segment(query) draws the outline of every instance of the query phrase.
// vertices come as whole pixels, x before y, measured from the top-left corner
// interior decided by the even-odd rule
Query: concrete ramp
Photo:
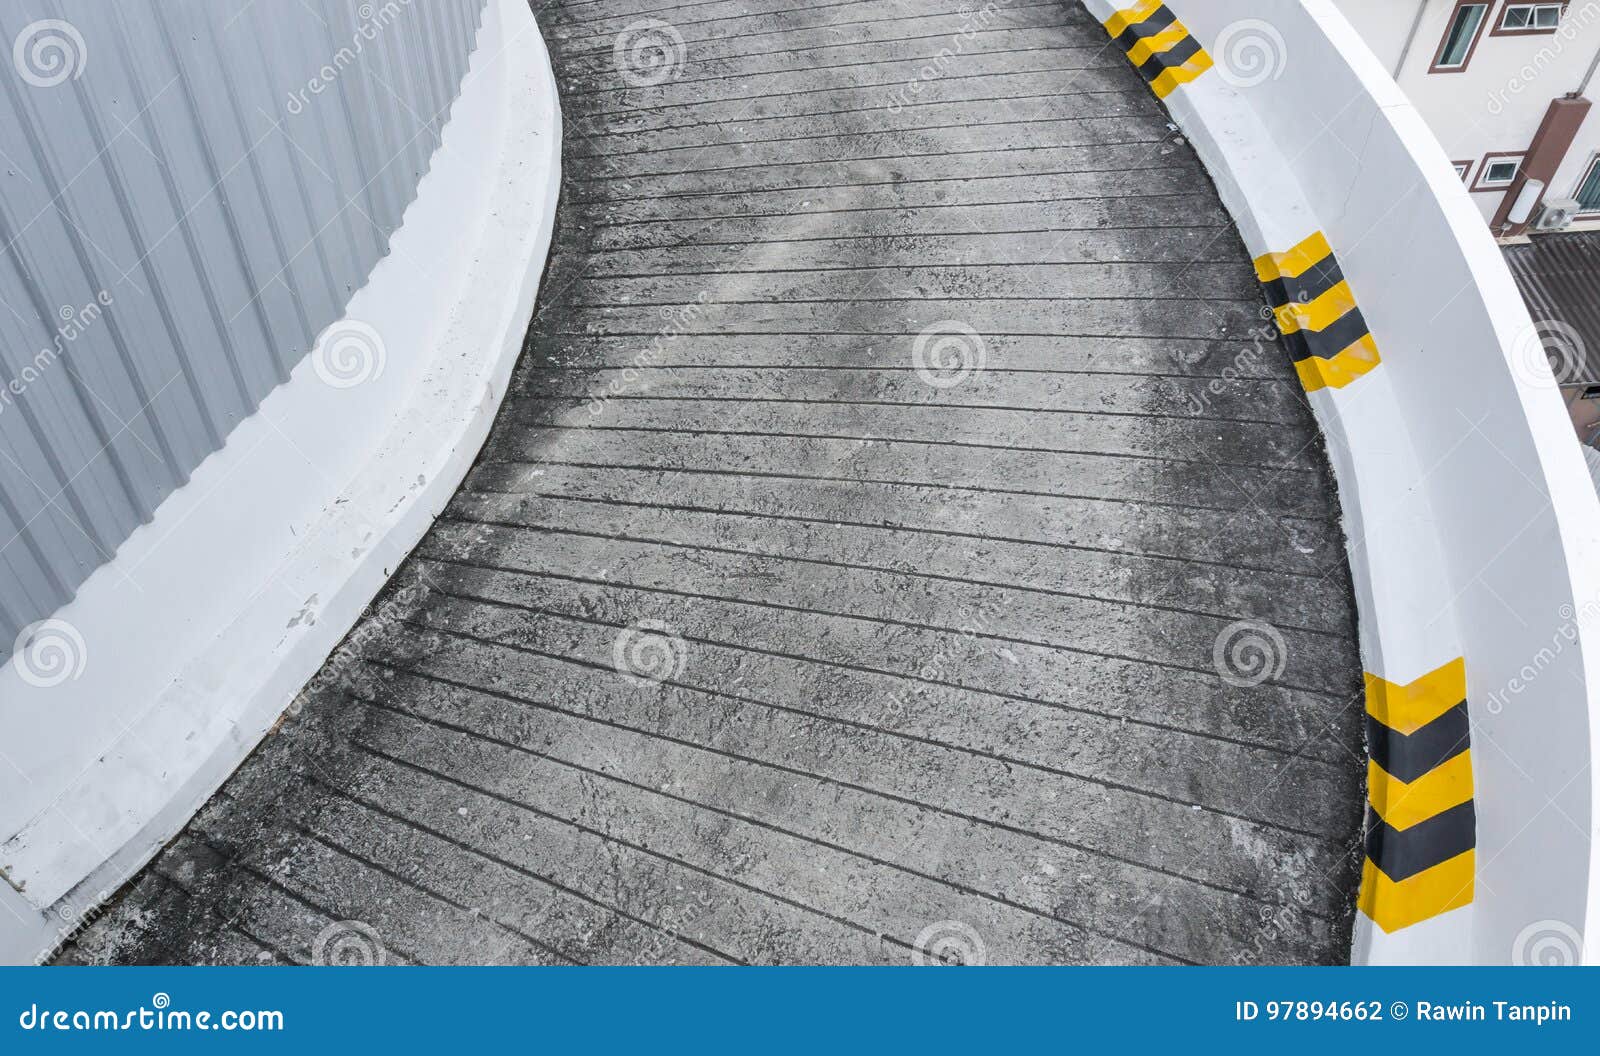
[[[1204,171],[1136,70],[1075,1],[974,5],[949,0],[588,2],[536,4],[562,86],[567,145],[558,241],[514,388],[479,464],[429,536],[282,726],[66,958],[69,962],[966,963],[1342,962],[1348,960],[1364,797],[1361,672],[1333,485],[1290,358],[1259,330],[1265,305],[1250,262]]]

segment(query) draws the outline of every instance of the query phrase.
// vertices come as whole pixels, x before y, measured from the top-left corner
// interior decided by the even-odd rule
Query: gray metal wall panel
[[[382,259],[440,139],[482,17],[483,0],[116,0],[21,0],[0,7],[0,39],[10,60],[0,73],[0,441],[0,644],[62,605],[292,370]]]

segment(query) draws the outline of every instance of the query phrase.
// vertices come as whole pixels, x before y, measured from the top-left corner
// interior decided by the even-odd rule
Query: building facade
[[[1338,4],[1432,126],[1497,237],[1513,237],[1541,230],[1600,230],[1600,115],[1593,111],[1589,100],[1600,64],[1600,0],[1561,0],[1529,3],[1515,0],[1336,0]]]

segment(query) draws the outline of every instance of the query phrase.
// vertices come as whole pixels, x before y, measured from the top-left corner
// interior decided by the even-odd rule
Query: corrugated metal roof
[[[1536,235],[1529,244],[1506,246],[1504,256],[1537,324],[1558,323],[1570,328],[1581,342],[1583,354],[1582,377],[1563,376],[1566,383],[1600,384],[1600,231]]]

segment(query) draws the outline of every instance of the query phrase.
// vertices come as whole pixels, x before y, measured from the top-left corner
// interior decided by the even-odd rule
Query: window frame
[[[1462,73],[1468,69],[1479,45],[1492,24],[1495,13],[1495,0],[1458,0],[1449,15],[1428,72],[1434,74]],[[1470,7],[1482,7],[1483,12],[1467,50],[1460,64],[1455,66],[1441,65],[1452,31],[1462,11]]]
[[[1474,168],[1475,162],[1471,160],[1451,161],[1455,168],[1459,177],[1464,184],[1470,185],[1470,177]]]
[[[1546,0],[1539,2],[1532,0],[1505,0],[1494,20],[1490,35],[1515,37],[1553,35],[1559,32],[1561,23],[1568,11],[1570,0]],[[1532,26],[1521,28],[1510,28],[1503,25],[1511,9],[1521,7],[1538,8],[1559,7],[1560,11],[1555,26],[1549,27]]]
[[[1522,166],[1526,159],[1526,151],[1502,151],[1489,153],[1479,162],[1477,175],[1471,187],[1472,192],[1477,193],[1504,192],[1514,185],[1518,176],[1522,174]],[[1516,163],[1516,168],[1509,180],[1502,182],[1486,182],[1489,173],[1495,164],[1510,161]]]
[[[1576,216],[1583,218],[1593,218],[1600,217],[1600,204],[1591,209],[1581,208],[1581,201],[1578,196],[1587,182],[1600,173],[1600,152],[1596,152],[1591,158],[1573,189],[1572,198],[1580,201],[1580,209]]]

